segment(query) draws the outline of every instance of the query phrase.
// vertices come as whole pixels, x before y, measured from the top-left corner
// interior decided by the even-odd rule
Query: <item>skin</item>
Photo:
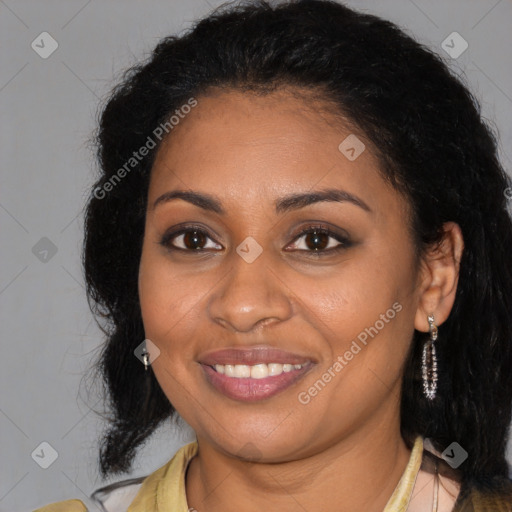
[[[198,104],[170,134],[158,151],[151,176],[139,281],[139,291],[146,336],[162,351],[151,367],[168,399],[196,433],[200,451],[190,462],[186,478],[187,505],[200,511],[316,510],[381,512],[401,477],[411,454],[400,435],[399,400],[403,366],[414,330],[428,331],[427,314],[434,313],[437,325],[444,323],[453,305],[463,244],[459,226],[447,223],[444,241],[417,262],[408,228],[408,203],[378,173],[379,164],[365,136],[321,109],[322,105],[282,90],[264,96],[224,89],[197,98]],[[301,380],[272,398],[246,403],[229,399],[210,386],[197,359],[203,352],[229,347],[245,347],[263,343],[307,356],[317,363]],[[296,396],[309,389],[361,333],[397,302],[403,307],[306,406]],[[282,196],[327,188],[344,189],[367,203],[371,212],[349,202],[324,201],[277,215],[273,202]],[[310,235],[297,236],[301,228],[317,223],[327,224],[334,232],[348,235],[353,245],[320,257]],[[222,216],[179,199],[152,205],[162,194],[179,189],[215,195],[226,211]],[[179,235],[165,246],[160,243],[165,232],[181,223],[198,224],[208,232],[200,250]],[[351,162],[338,150],[339,143],[353,132],[367,147],[357,159]],[[250,235],[264,250],[254,262],[248,264],[235,250]],[[340,243],[327,235],[319,240],[330,248]],[[173,245],[192,250],[169,250]]]

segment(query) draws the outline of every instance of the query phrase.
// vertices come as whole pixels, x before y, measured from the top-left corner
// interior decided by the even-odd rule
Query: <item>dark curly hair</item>
[[[152,371],[146,372],[132,352],[145,339],[138,294],[138,270],[142,245],[149,178],[158,144],[118,182],[112,180],[154,131],[191,98],[198,98],[212,87],[265,92],[288,86],[315,92],[317,98],[331,103],[367,136],[377,150],[383,177],[408,199],[412,211],[411,225],[418,255],[441,239],[443,222],[453,221],[460,225],[465,242],[455,303],[448,319],[438,330],[439,386],[437,398],[431,402],[424,398],[421,385],[421,350],[426,334],[415,331],[404,374],[401,408],[401,434],[410,447],[416,435],[428,437],[440,452],[455,440],[470,454],[460,468],[465,485],[488,486],[509,476],[505,454],[512,409],[512,226],[505,191],[511,184],[498,159],[496,137],[481,118],[479,104],[463,83],[450,72],[440,57],[405,34],[396,25],[372,15],[363,14],[330,0],[301,0],[282,3],[254,2],[222,6],[181,36],[162,38],[146,62],[129,69],[102,109],[96,141],[101,172],[87,203],[83,261],[90,305],[100,318],[107,340],[97,366],[103,376],[112,416],[100,448],[100,468],[103,476],[128,471],[137,449],[164,419],[175,416],[175,410],[162,391]]]

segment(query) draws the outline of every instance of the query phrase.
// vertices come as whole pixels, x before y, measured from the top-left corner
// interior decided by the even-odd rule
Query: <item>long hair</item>
[[[508,469],[505,454],[512,404],[512,223],[507,211],[505,191],[511,184],[498,159],[495,136],[481,118],[478,102],[438,55],[412,39],[392,23],[328,0],[302,0],[270,4],[263,1],[224,6],[200,21],[181,37],[164,37],[146,61],[128,70],[102,110],[97,137],[100,172],[87,204],[83,260],[90,305],[102,320],[107,339],[98,366],[103,376],[113,416],[99,453],[102,475],[128,471],[137,448],[163,420],[176,413],[151,372],[144,372],[133,352],[144,338],[137,284],[150,171],[159,143],[118,182],[114,178],[140,147],[191,97],[198,98],[212,86],[228,89],[269,91],[288,85],[313,91],[317,98],[331,103],[366,135],[377,150],[383,177],[408,199],[412,213],[410,222],[418,255],[441,239],[443,222],[453,221],[460,225],[465,244],[455,302],[448,320],[440,326],[438,339],[439,377],[438,397],[431,403],[422,395],[420,366],[424,333],[415,331],[404,374],[401,408],[401,434],[410,446],[416,434],[430,438],[440,452],[455,440],[469,453],[460,469],[465,482],[483,485],[495,478],[507,478]]]

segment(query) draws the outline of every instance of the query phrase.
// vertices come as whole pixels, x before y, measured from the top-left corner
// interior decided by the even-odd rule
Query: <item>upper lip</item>
[[[199,363],[211,366],[217,364],[224,365],[228,364],[235,365],[252,365],[262,363],[300,364],[304,364],[313,360],[311,358],[273,347],[267,346],[254,346],[252,347],[233,347],[209,352],[202,354],[199,358]]]

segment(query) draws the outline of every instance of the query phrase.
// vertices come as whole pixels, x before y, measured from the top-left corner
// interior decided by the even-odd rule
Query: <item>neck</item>
[[[257,511],[268,509],[278,509],[284,512],[302,510],[321,510],[325,512],[352,512],[359,509],[368,512],[382,512],[406,467],[410,453],[400,435],[399,424],[394,425],[395,428],[384,428],[377,425],[369,425],[319,450],[311,457],[280,463],[252,463],[226,456],[217,450],[203,438],[198,437],[199,452],[190,462],[186,478],[186,491],[189,506],[200,512],[212,512],[232,510]]]

